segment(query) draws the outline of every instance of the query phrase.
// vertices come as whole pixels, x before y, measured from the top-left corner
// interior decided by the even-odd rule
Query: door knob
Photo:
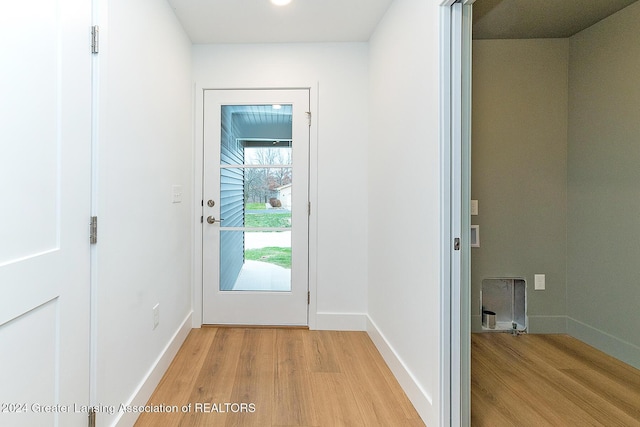
[[[215,217],[211,216],[208,216],[207,221],[209,224],[213,224],[217,222],[219,223],[223,221],[225,219],[216,220]]]

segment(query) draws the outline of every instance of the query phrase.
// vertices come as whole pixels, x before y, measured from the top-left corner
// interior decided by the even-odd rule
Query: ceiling
[[[289,142],[277,142],[280,140],[290,140],[292,136],[292,105],[288,104],[283,105],[222,105],[223,115],[230,114],[232,118],[232,126],[234,130],[234,136],[241,139],[259,139],[263,141],[245,141],[242,146],[246,147],[289,147]],[[269,141],[265,145],[265,140]]]
[[[168,0],[189,36],[193,44],[222,43],[285,43],[308,42],[367,42],[393,0],[292,0],[290,5],[282,7],[273,6],[268,0]],[[569,37],[638,0],[476,0],[473,7],[473,39],[563,38]]]
[[[473,6],[473,39],[514,39],[537,38],[564,38],[569,37],[629,5],[637,0],[476,0]]]
[[[292,118],[292,105],[281,105],[225,105],[221,107],[230,112],[236,125],[241,126],[270,125],[270,124],[291,126]]]
[[[271,4],[269,0],[168,0],[190,38],[194,44],[218,43],[284,43],[307,42],[362,42],[367,41],[393,0],[293,0],[288,6],[278,7]]]

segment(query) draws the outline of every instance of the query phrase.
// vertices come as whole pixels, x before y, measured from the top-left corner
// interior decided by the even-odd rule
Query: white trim
[[[126,405],[139,406],[146,405],[175,356],[185,340],[191,329],[193,311],[188,314],[170,340],[153,364],[138,386]],[[138,413],[128,412],[121,412],[112,425],[115,426],[130,426],[134,425],[139,415]]]
[[[367,326],[366,331],[388,366],[420,416],[423,420],[430,419],[433,411],[433,400],[421,386],[415,377],[407,367],[389,342],[379,329],[373,320],[367,315]],[[441,426],[444,425],[441,419]]]
[[[255,164],[257,165],[252,164],[238,165],[228,164],[226,165],[222,163],[219,167],[222,169],[258,169],[281,168],[291,168],[294,166],[291,164],[273,164],[265,165]],[[244,141],[247,139],[242,139],[240,140]],[[238,138],[235,139],[238,140]]]
[[[454,0],[451,0],[443,3],[440,14],[440,78],[441,82],[440,99],[440,109],[441,195],[440,203],[441,207],[441,263],[440,268],[441,274],[440,293],[441,323],[440,356],[440,406],[439,411],[440,425],[444,427],[450,426],[452,406],[451,398],[452,392],[451,379],[452,375],[451,354],[452,346],[451,323],[451,293],[452,243],[453,237],[451,227],[452,216],[451,203],[451,61],[451,7]]]
[[[632,343],[623,340],[615,336],[568,316],[567,317],[567,331],[569,335],[583,342],[596,348],[613,357],[640,370],[640,347]]]
[[[192,271],[192,307],[193,311],[192,324],[192,328],[199,328],[203,325],[202,302],[203,279],[202,268],[202,229],[203,225],[201,221],[204,214],[204,210],[202,205],[203,189],[203,152],[204,148],[203,139],[203,87],[194,82],[193,105],[193,157],[193,191],[192,218],[193,246],[192,251],[193,255],[192,262],[193,266]]]
[[[252,228],[244,227],[227,227],[221,226],[220,229],[222,231],[236,231],[259,232],[271,232],[275,231],[286,232],[291,232],[291,227],[250,227]],[[222,222],[225,219],[221,219]]]
[[[108,8],[106,2],[98,0],[92,0],[92,25],[99,25],[103,38],[100,42],[100,54],[91,54],[92,80],[92,90],[91,113],[92,117],[91,146],[91,216],[99,216],[99,155],[100,139],[104,132],[100,125],[104,114],[103,106],[107,105],[107,94],[101,89],[107,80],[109,50],[108,23]],[[90,279],[89,283],[90,293],[90,311],[89,326],[90,330],[89,390],[89,402],[92,406],[97,404],[98,388],[98,305],[98,245],[90,245]]]
[[[470,189],[467,181],[470,177],[470,104],[470,74],[471,60],[470,53],[471,29],[471,0],[461,2],[444,1],[441,16],[441,116],[442,221],[441,298],[441,362],[440,367],[442,374],[440,389],[441,394],[440,419],[443,426],[467,426],[470,422],[470,314],[468,305],[470,296]],[[460,251],[453,250],[453,238],[460,238]]]
[[[309,138],[310,143],[309,152],[309,188],[308,195],[310,203],[308,247],[308,279],[310,300],[308,310],[308,325],[311,330],[316,329],[317,321],[317,271],[318,223],[317,219],[318,203],[318,141],[319,123],[321,116],[319,105],[319,84],[317,81],[314,85],[309,85],[309,97],[311,117],[310,133]]]
[[[332,313],[322,312],[315,314],[315,318],[314,327],[309,329],[320,330],[354,331],[367,331],[367,319],[368,315],[364,313]]]
[[[535,334],[566,334],[568,330],[568,325],[569,317],[565,315],[530,315],[527,311],[527,332]]]
[[[193,181],[192,230],[193,236],[192,285],[192,303],[193,311],[192,328],[200,328],[203,323],[203,301],[202,296],[203,286],[202,263],[202,224],[199,220],[203,214],[201,203],[203,191],[202,179],[203,175],[203,93],[205,89],[235,90],[242,89],[253,90],[308,89],[310,108],[312,116],[309,139],[309,199],[311,203],[311,214],[309,218],[309,262],[308,283],[310,295],[310,303],[308,309],[308,325],[310,329],[318,329],[316,325],[317,265],[317,241],[318,171],[318,124],[321,116],[319,108],[319,82],[298,85],[269,87],[223,87],[211,82],[195,82],[193,98],[194,137],[193,142]]]
[[[451,251],[450,313],[451,341],[450,362],[451,371],[450,418],[442,421],[448,422],[450,426],[457,427],[462,425],[464,381],[462,330],[462,282],[463,274],[462,269],[463,261],[462,257],[463,233],[462,208],[462,136],[463,109],[462,102],[462,28],[463,16],[461,3],[455,3],[451,8],[450,34],[451,38],[450,75],[452,76],[450,89],[451,127],[450,151],[451,183],[451,238],[459,238],[461,248],[457,251]]]

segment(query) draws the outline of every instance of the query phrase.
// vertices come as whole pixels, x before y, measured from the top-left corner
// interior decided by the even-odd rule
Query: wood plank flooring
[[[296,329],[204,328],[192,330],[149,402],[150,405],[175,405],[178,411],[170,413],[143,413],[138,420],[135,427],[156,426],[260,426],[318,426],[322,427],[359,426],[425,426],[367,335],[363,332],[313,331]]]
[[[471,388],[472,426],[504,426],[640,426],[640,371],[613,358],[567,335],[525,335],[515,336],[499,333],[472,334],[472,381]]]

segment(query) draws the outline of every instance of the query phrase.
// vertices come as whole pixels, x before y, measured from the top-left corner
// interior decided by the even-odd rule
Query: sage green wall
[[[568,203],[568,302],[567,306],[569,333],[640,368],[640,3],[639,1],[571,38],[570,49],[569,100]]]
[[[529,326],[531,332],[564,332],[566,328],[566,247],[568,58],[569,41],[565,39],[536,39],[532,40],[475,40],[473,45],[472,198],[479,200],[479,216],[472,216],[472,224],[480,225],[480,248],[472,248],[472,326],[474,330],[480,329],[480,289],[483,278],[502,277],[524,277],[527,283]],[[533,274],[546,274],[546,291],[533,291]]]

